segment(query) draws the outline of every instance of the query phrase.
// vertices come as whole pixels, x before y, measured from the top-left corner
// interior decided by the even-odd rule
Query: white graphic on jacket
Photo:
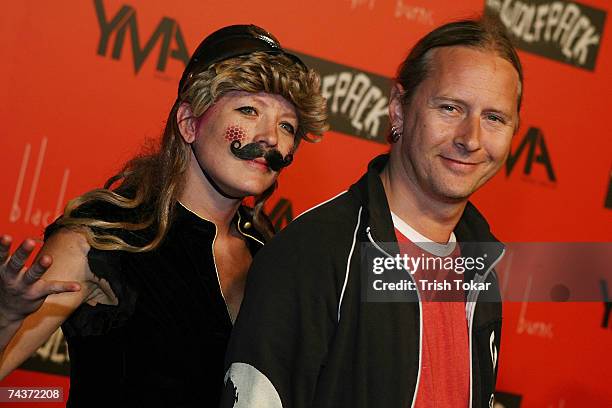
[[[226,392],[224,396],[233,395],[233,401],[223,401],[222,407],[243,408],[259,407],[274,408],[282,408],[282,404],[279,396],[276,390],[268,378],[257,369],[250,364],[235,362],[230,367],[226,373],[224,380],[226,390],[233,388],[233,393]]]

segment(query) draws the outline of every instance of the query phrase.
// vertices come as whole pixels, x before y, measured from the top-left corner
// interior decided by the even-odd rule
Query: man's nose
[[[481,123],[480,116],[474,114],[466,116],[457,130],[454,140],[455,145],[467,152],[472,152],[481,148]]]

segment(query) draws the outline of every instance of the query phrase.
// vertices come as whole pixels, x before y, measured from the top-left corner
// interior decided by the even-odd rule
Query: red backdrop
[[[512,163],[472,199],[492,224],[493,232],[504,241],[610,241],[612,226],[611,170],[612,150],[609,103],[612,73],[612,53],[607,16],[609,0],[559,1],[515,0],[339,0],[231,2],[111,0],[4,2],[0,16],[1,88],[0,179],[4,199],[0,200],[0,230],[19,238],[41,235],[42,229],[57,216],[67,199],[99,185],[137,151],[146,138],[157,138],[176,95],[177,82],[183,69],[182,52],[191,53],[204,36],[223,25],[254,22],[275,34],[286,48],[317,58],[338,71],[364,72],[372,78],[390,78],[412,44],[437,25],[453,19],[478,15],[487,7],[502,14],[509,27],[532,44],[519,51],[525,70],[525,90],[521,126],[513,142]],[[499,377],[500,405],[527,407],[559,407],[612,406],[610,383],[612,323],[605,320],[603,297],[599,302],[565,304],[505,303]],[[367,161],[388,148],[362,132],[339,130],[348,119],[340,113],[320,144],[303,144],[294,164],[282,175],[279,190],[269,204],[279,223],[346,188],[364,171]],[[19,369],[0,384],[32,386],[56,384],[69,389],[67,377]],[[48,372],[65,368],[66,354],[60,337],[47,344],[31,367]],[[545,27],[538,42],[528,35],[529,16],[542,11]],[[101,28],[100,19],[109,24],[107,37]],[[588,52],[588,62],[581,61],[581,52]],[[582,37],[592,43],[579,45]]]

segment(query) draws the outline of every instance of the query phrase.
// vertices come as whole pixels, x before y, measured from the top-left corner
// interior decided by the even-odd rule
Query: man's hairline
[[[515,66],[496,49],[492,44],[486,43],[487,44],[475,45],[458,44],[450,45],[436,46],[429,49],[425,52],[421,58],[425,68],[424,72],[425,74],[417,86],[413,90],[409,101],[404,102],[402,95],[407,91],[402,88],[402,93],[399,97],[403,109],[408,107],[412,103],[413,99],[421,85],[426,81],[433,70],[431,65],[436,51],[441,49],[448,48],[461,47],[471,49],[485,53],[492,54],[510,63],[510,64],[516,73],[518,78],[518,88],[516,106],[517,121],[513,134],[515,134],[518,130],[520,119],[519,102],[522,98],[522,91],[523,85],[518,71]],[[400,84],[400,83],[396,78],[395,85]]]

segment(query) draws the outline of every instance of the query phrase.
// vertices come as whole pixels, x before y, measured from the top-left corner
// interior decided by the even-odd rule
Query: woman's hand
[[[39,309],[48,295],[66,292],[80,291],[80,283],[42,279],[42,276],[52,264],[53,260],[50,255],[44,255],[37,259],[31,267],[26,269],[24,265],[35,247],[35,242],[31,239],[24,240],[16,251],[10,256],[11,237],[3,234],[0,238],[0,328],[22,321],[26,317]]]

